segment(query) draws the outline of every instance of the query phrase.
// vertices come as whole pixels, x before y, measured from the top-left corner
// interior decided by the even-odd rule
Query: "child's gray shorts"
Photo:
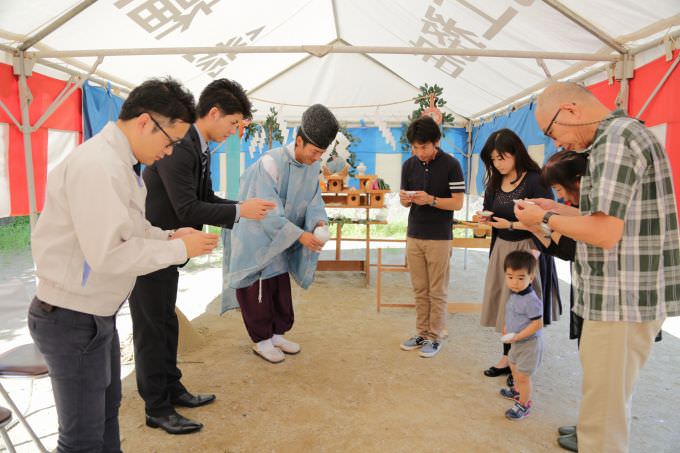
[[[513,343],[508,355],[509,362],[515,366],[520,373],[527,375],[533,375],[537,369],[541,362],[544,348],[544,345],[542,336],[537,336],[521,342]]]

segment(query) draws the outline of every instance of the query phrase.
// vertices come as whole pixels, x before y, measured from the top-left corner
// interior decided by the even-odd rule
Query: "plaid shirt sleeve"
[[[631,152],[631,143],[627,135],[614,134],[606,136],[606,142],[601,145],[606,151],[591,155],[592,162],[590,164],[592,185],[589,209],[591,213],[600,212],[624,220],[629,206],[640,186],[641,178],[646,166],[641,152]]]
[[[641,322],[677,315],[680,311],[680,242],[672,174],[666,153],[651,132],[638,122],[615,111],[591,148],[588,168],[581,180],[580,210],[584,214],[599,212],[624,220],[624,230],[620,241],[612,249],[604,249],[581,242],[577,243],[576,259],[573,266],[574,312],[587,320]]]

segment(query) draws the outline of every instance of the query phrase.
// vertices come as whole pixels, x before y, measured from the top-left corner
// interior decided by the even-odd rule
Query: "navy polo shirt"
[[[465,189],[464,177],[461,166],[457,159],[438,148],[434,159],[426,163],[419,160],[415,155],[406,160],[402,166],[401,189],[423,191],[438,198],[451,198],[453,193],[463,193]],[[412,238],[434,240],[452,240],[453,211],[439,209],[428,205],[420,206],[412,203],[409,214],[407,236]]]

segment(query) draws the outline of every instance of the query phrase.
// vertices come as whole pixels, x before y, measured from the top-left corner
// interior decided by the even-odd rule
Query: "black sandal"
[[[503,368],[498,368],[494,366],[492,366],[483,372],[485,376],[490,377],[495,377],[503,375],[510,374],[511,371],[509,366],[507,366]]]

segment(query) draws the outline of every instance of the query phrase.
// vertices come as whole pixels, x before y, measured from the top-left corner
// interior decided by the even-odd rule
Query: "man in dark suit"
[[[222,142],[235,132],[240,121],[251,116],[251,105],[243,89],[238,83],[225,79],[218,79],[209,84],[201,94],[197,107],[198,119],[183,139],[175,145],[172,155],[146,168],[142,174],[148,191],[146,202],[146,216],[153,225],[170,230],[189,226],[199,230],[206,224],[230,228],[241,217],[260,221],[275,204],[267,200],[251,199],[240,203],[218,197],[213,192],[210,171],[209,141]],[[200,430],[203,425],[178,414],[174,406],[197,407],[213,402],[216,395],[192,395],[180,382],[182,374],[177,365],[178,321],[175,310],[179,274],[177,265],[139,277],[129,299],[133,325],[133,336],[138,390],[145,402],[146,424],[151,427],[159,427],[171,434],[184,434]]]

